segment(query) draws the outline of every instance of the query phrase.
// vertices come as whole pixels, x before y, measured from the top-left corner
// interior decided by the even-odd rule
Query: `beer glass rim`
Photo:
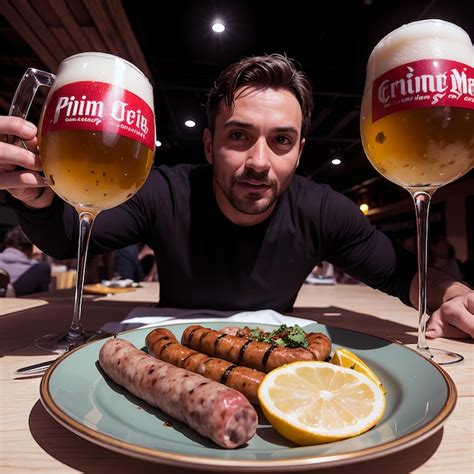
[[[149,82],[150,82],[148,78],[141,69],[134,64],[127,60],[119,56],[113,54],[96,51],[86,51],[84,52],[78,53],[67,57],[61,61],[61,65],[62,64],[72,59],[77,58],[83,56],[90,56],[103,57],[119,59],[120,60],[127,64],[138,72]]]
[[[444,24],[459,30],[465,34],[469,38],[470,38],[469,34],[461,27],[458,25],[449,21],[441,19],[436,19],[427,19],[419,20],[407,23],[404,24],[393,30],[387,34],[381,39],[377,43],[372,52],[373,53],[379,46],[381,44],[396,33],[408,26],[417,25],[427,23],[431,23]]]

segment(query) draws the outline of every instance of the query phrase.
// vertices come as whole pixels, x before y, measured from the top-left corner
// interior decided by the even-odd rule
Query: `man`
[[[97,216],[92,243],[91,252],[105,252],[144,240],[155,252],[160,273],[160,305],[174,307],[252,310],[267,308],[283,311],[290,309],[302,284],[312,268],[324,259],[363,282],[398,297],[407,304],[417,305],[416,263],[413,256],[393,246],[386,236],[374,229],[351,201],[327,187],[295,175],[311,119],[312,95],[310,82],[291,60],[278,54],[244,59],[230,66],[220,75],[209,94],[208,105],[209,128],[204,131],[204,150],[209,165],[181,165],[155,168],[141,190],[125,204]],[[16,210],[25,232],[47,253],[60,259],[75,255],[77,239],[77,224],[74,210],[53,195],[38,172],[41,168],[38,155],[4,143],[0,151],[0,188],[8,189],[12,197],[8,200]],[[474,337],[474,295],[469,288],[438,272],[431,272],[429,306],[434,313],[430,321],[428,336]],[[17,118],[0,117],[0,132],[29,140],[30,149],[35,148],[35,127]],[[17,164],[32,171],[14,171]],[[47,229],[40,225],[47,221]]]

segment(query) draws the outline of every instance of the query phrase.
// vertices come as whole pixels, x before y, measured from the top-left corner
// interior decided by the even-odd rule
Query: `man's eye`
[[[289,138],[285,136],[277,136],[275,139],[276,143],[280,145],[287,145],[291,144],[291,142]]]
[[[236,140],[240,140],[244,138],[244,134],[241,132],[232,132],[230,135],[231,139]]]

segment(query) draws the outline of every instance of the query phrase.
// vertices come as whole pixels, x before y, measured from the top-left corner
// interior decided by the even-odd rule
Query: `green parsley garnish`
[[[260,342],[270,343],[292,348],[300,347],[305,348],[309,347],[306,338],[306,334],[302,328],[297,325],[292,326],[288,326],[284,324],[270,333],[262,333],[257,329],[251,330],[251,334],[250,337]]]

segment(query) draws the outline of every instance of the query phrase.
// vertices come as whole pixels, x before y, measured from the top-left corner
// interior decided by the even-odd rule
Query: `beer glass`
[[[94,220],[100,211],[119,205],[136,193],[145,181],[152,166],[155,144],[154,108],[152,86],[143,73],[131,63],[113,55],[95,52],[79,53],[66,59],[60,65],[56,76],[47,72],[29,69],[20,82],[9,114],[25,117],[38,87],[42,85],[51,86],[40,119],[38,137],[40,157],[45,177],[56,194],[75,208],[79,217],[79,236],[76,286],[72,322],[67,334],[49,334],[34,341],[37,347],[54,352],[61,353],[89,339],[93,334],[83,330],[81,323],[82,297],[88,246]]]
[[[426,324],[429,318],[426,306],[427,248],[429,207],[431,198],[436,189],[459,178],[472,168],[474,161],[474,84],[472,43],[467,33],[456,25],[440,20],[423,20],[404,25],[386,36],[375,47],[368,60],[366,81],[361,111],[361,138],[366,155],[378,172],[391,181],[408,190],[414,201],[416,214],[417,234],[419,298],[419,321],[417,351],[441,364],[450,364],[462,360],[462,356],[448,351],[430,350],[425,339]]]

